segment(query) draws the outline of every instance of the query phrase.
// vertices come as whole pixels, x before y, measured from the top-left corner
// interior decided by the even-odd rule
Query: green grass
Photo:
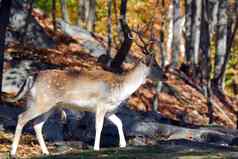
[[[112,148],[102,149],[101,151],[97,152],[90,150],[83,150],[73,151],[66,154],[48,156],[44,157],[36,157],[33,159],[237,159],[238,157],[238,151],[229,151],[225,150],[207,149],[191,149],[187,147],[181,148],[181,147],[177,149],[173,147],[174,148],[164,148],[164,147],[160,145],[161,146],[147,146],[129,147],[125,149]]]

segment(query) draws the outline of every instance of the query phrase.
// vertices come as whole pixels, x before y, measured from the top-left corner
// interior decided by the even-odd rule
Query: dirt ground
[[[92,150],[92,146],[86,147],[78,147],[78,145],[74,143],[68,143],[64,145],[56,145],[51,143],[47,143],[47,145],[51,154],[50,156],[42,156],[42,154],[39,145],[33,135],[25,134],[21,137],[21,142],[18,148],[17,155],[18,158],[22,158],[43,159],[104,159],[238,159],[238,147],[215,146],[211,144],[203,143],[196,142],[183,139],[177,140],[158,141],[156,145],[137,146],[133,146],[129,145],[125,149],[121,149],[117,147],[109,148],[103,148],[97,152]],[[10,147],[13,135],[12,133],[0,132],[0,159],[8,159],[11,157],[9,155]]]

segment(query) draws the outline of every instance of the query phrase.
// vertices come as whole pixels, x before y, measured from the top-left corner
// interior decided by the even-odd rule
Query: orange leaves
[[[39,156],[41,155],[41,151],[40,146],[37,141],[35,137],[35,136],[27,134],[23,134],[23,135],[20,142],[22,143],[18,146],[18,151],[17,153],[20,158],[29,158]],[[11,148],[12,138],[13,140],[13,135],[12,133],[0,131],[0,158],[7,158],[9,152]],[[51,146],[51,149],[53,149],[55,148]]]
[[[192,87],[177,78],[173,75],[168,75],[169,80],[165,82],[174,87],[179,92],[181,97],[183,100],[176,98],[174,95],[163,92],[159,93],[158,98],[158,111],[164,116],[168,118],[183,122],[190,123],[197,125],[207,125],[209,121],[208,114],[207,100],[205,96]],[[226,97],[229,102],[234,107],[231,109],[226,105],[222,104],[216,97],[212,97],[212,100],[214,112],[214,120],[216,124],[221,125],[232,128],[235,128],[236,124],[236,116],[232,110],[233,109],[237,110],[238,108],[237,100],[233,98]],[[155,94],[153,87],[148,83],[147,83],[139,89],[129,100],[129,104],[133,109],[143,111],[151,111],[152,105],[152,101]]]

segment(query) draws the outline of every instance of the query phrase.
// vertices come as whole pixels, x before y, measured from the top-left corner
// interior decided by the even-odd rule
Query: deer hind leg
[[[107,117],[115,126],[116,124],[116,126],[118,130],[120,143],[119,141],[120,144],[120,147],[126,147],[126,142],[125,137],[123,131],[123,125],[120,119],[114,114],[111,115]]]
[[[100,148],[100,142],[101,132],[103,127],[105,112],[103,111],[97,110],[96,113],[96,119],[95,123],[96,133],[95,137],[94,150],[98,151]]]
[[[12,145],[11,152],[11,156],[15,156],[16,155],[16,151],[19,143],[20,137],[21,136],[23,127],[31,120],[42,114],[41,112],[36,110],[35,107],[30,107],[29,109],[19,115],[17,125],[15,132],[15,134]]]
[[[44,124],[52,113],[52,111],[49,111],[47,112],[35,120],[33,124],[34,129],[36,133],[36,136],[42,150],[43,154],[44,154],[48,155],[49,153],[49,152],[44,141],[44,139],[42,133],[42,129]]]

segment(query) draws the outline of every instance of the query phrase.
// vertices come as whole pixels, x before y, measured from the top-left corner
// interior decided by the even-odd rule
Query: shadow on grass
[[[158,145],[152,146],[130,146],[124,149],[114,148],[105,148],[98,152],[90,150],[75,150],[71,151],[66,154],[55,155],[38,157],[34,157],[34,159],[225,159],[223,158],[232,159],[238,159],[238,149],[229,147],[218,146],[214,146],[214,145],[196,142],[185,140],[172,140],[170,141],[164,141],[158,142]]]

